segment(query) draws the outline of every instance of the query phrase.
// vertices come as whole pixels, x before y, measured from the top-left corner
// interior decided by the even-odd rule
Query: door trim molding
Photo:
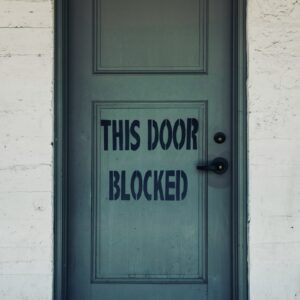
[[[233,300],[247,300],[248,296],[247,229],[247,195],[248,179],[247,172],[247,96],[246,82],[247,76],[246,33],[246,0],[234,0],[233,10],[233,54],[233,103],[232,107],[233,115],[232,122],[234,147],[232,156],[233,160],[233,182],[237,182],[233,189],[233,203],[232,207],[233,225],[232,263],[233,277]],[[67,83],[68,75],[67,60],[68,42],[67,30],[68,24],[68,0],[55,0],[55,30],[54,43],[55,50],[54,57],[55,61],[54,78],[54,229],[54,263],[53,300],[62,300],[67,299],[67,192],[67,156],[68,150],[67,129],[68,87]]]
[[[233,67],[233,118],[232,122],[233,134],[233,150],[232,154],[233,170],[233,180],[236,184],[233,187],[233,246],[233,300],[245,300],[249,298],[248,287],[248,154],[248,147],[247,143],[248,139],[247,130],[247,117],[248,113],[247,108],[247,50],[246,28],[247,0],[234,0],[233,9]]]
[[[68,76],[67,71],[67,52],[68,38],[67,34],[68,20],[68,0],[54,0],[54,228],[53,226],[54,236],[53,251],[54,255],[53,259],[54,263],[53,286],[53,300],[62,300],[67,299],[67,277],[66,279],[67,271],[67,191],[67,154],[68,150],[67,131],[67,124],[68,90],[67,80]]]

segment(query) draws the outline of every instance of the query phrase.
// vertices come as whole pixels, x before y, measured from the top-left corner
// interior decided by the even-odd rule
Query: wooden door
[[[69,0],[68,65],[68,246],[67,261],[68,299],[86,299],[123,300],[127,299],[160,300],[193,300],[197,299],[232,300],[232,163],[231,159],[232,143],[232,1],[227,0]]]

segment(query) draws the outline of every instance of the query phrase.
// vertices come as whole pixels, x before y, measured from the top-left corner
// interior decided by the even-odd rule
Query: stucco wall
[[[31,299],[51,299],[52,295],[52,207],[52,168],[53,102],[52,81],[53,71],[53,10],[51,1],[25,0],[0,0],[0,300]]]
[[[249,80],[248,85],[249,125],[249,221],[250,295],[252,300],[290,300],[300,299],[300,2],[296,0],[248,0],[248,30]]]
[[[52,2],[48,0],[0,0],[0,185],[0,299],[52,299],[52,222],[53,204],[52,186],[53,90],[53,11]],[[300,6],[298,0],[248,0],[248,31],[249,79],[248,83],[249,119],[249,243],[250,300],[272,299],[287,300],[300,299],[300,103]]]

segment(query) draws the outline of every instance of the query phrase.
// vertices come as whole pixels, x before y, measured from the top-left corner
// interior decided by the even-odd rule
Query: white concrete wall
[[[250,292],[250,300],[293,300],[300,299],[300,4],[299,0],[249,0],[248,11],[249,88],[249,161],[250,167],[249,206],[250,222],[249,226]]]
[[[52,232],[53,212],[52,176],[53,102],[53,9],[51,0],[0,0],[0,219],[0,299],[52,299],[52,250],[53,236]],[[300,82],[300,5],[298,0],[249,0],[248,11],[249,90],[249,162],[250,166],[249,207],[249,240],[250,300],[293,300],[300,299]]]
[[[53,12],[51,0],[0,0],[0,300],[31,299],[52,299],[52,242],[53,238],[52,229],[52,203],[52,167],[53,105]]]

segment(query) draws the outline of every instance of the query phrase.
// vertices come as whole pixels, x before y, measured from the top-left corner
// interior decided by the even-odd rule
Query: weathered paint
[[[53,150],[51,145],[53,134],[53,29],[53,9],[51,1],[26,1],[0,0],[0,131],[0,253],[0,299],[52,299],[52,263],[53,223],[52,162]]]
[[[0,34],[1,38],[0,55],[0,156],[0,299],[51,299],[52,291],[52,240],[52,179],[53,93],[52,89],[53,65],[53,10],[51,1],[23,0],[25,1],[0,0]],[[270,299],[291,300],[300,299],[300,186],[299,182],[300,170],[299,142],[300,138],[300,104],[299,100],[300,90],[300,8],[299,1],[248,0],[248,38],[249,72],[248,91],[249,113],[249,241],[250,299],[259,300]]]
[[[249,79],[248,83],[249,127],[249,243],[250,299],[261,300],[268,299],[277,300],[289,300],[300,299],[300,159],[299,151],[300,143],[300,6],[300,2],[280,0],[275,1],[265,0],[248,0],[248,61]]]

